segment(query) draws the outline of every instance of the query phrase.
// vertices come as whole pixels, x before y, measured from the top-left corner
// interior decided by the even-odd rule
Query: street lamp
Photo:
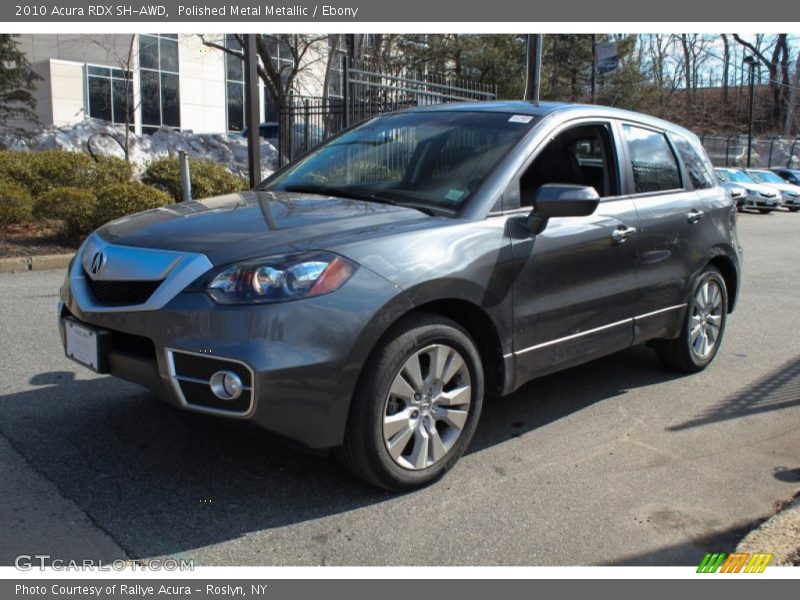
[[[747,161],[747,168],[751,168],[751,153],[753,137],[754,102],[754,87],[755,83],[754,76],[754,71],[756,63],[755,57],[751,55],[748,55],[743,58],[743,63],[749,66],[749,90],[750,94],[749,101],[749,113],[748,136]]]

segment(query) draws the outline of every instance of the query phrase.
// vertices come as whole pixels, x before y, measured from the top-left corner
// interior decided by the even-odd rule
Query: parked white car
[[[715,171],[717,176],[723,183],[727,182],[734,183],[743,188],[747,191],[747,195],[739,209],[750,208],[756,209],[765,214],[769,213],[778,208],[782,205],[782,197],[780,192],[775,188],[759,183],[743,169],[733,168],[716,168]]]
[[[756,182],[766,185],[778,190],[782,195],[782,205],[793,212],[797,212],[800,208],[800,186],[792,184],[785,180],[778,174],[768,170],[758,169],[748,169],[747,172]]]

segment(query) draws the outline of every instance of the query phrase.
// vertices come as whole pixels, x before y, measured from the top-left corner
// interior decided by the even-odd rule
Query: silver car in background
[[[743,169],[733,168],[716,168],[715,172],[717,176],[722,183],[733,183],[746,190],[747,195],[742,206],[737,201],[737,206],[740,210],[746,208],[751,208],[759,210],[762,214],[767,214],[780,207],[782,203],[781,193],[776,189],[766,185],[759,183]]]
[[[777,190],[782,196],[782,205],[786,208],[793,212],[800,210],[800,186],[792,184],[785,180],[778,174],[768,170],[762,169],[748,169],[746,172],[757,182]]]

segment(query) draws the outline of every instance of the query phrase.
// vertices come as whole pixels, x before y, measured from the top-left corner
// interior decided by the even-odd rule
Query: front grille
[[[111,306],[122,306],[137,305],[145,303],[160,285],[163,281],[111,280],[94,280],[86,273],[86,282],[93,296],[99,304]]]
[[[253,376],[251,370],[243,364],[222,358],[192,354],[170,350],[171,364],[171,376],[186,404],[199,410],[208,409],[243,416],[250,412],[253,401]],[[231,371],[239,376],[242,382],[242,393],[236,400],[224,400],[219,398],[212,393],[209,382],[213,374],[223,370]]]

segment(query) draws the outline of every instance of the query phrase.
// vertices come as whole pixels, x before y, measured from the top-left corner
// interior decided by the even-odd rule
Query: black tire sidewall
[[[483,394],[483,371],[480,358],[474,343],[468,334],[455,323],[443,319],[433,320],[428,324],[420,324],[400,333],[385,345],[379,359],[375,364],[376,375],[364,391],[360,401],[368,402],[366,442],[369,462],[383,480],[384,486],[396,489],[411,489],[431,483],[445,474],[463,454],[473,437],[481,413]],[[469,371],[472,389],[470,408],[466,423],[459,438],[444,459],[437,464],[417,471],[403,468],[392,459],[385,446],[383,438],[383,420],[386,398],[394,378],[405,363],[416,351],[435,343],[441,343],[452,347],[461,354]]]

